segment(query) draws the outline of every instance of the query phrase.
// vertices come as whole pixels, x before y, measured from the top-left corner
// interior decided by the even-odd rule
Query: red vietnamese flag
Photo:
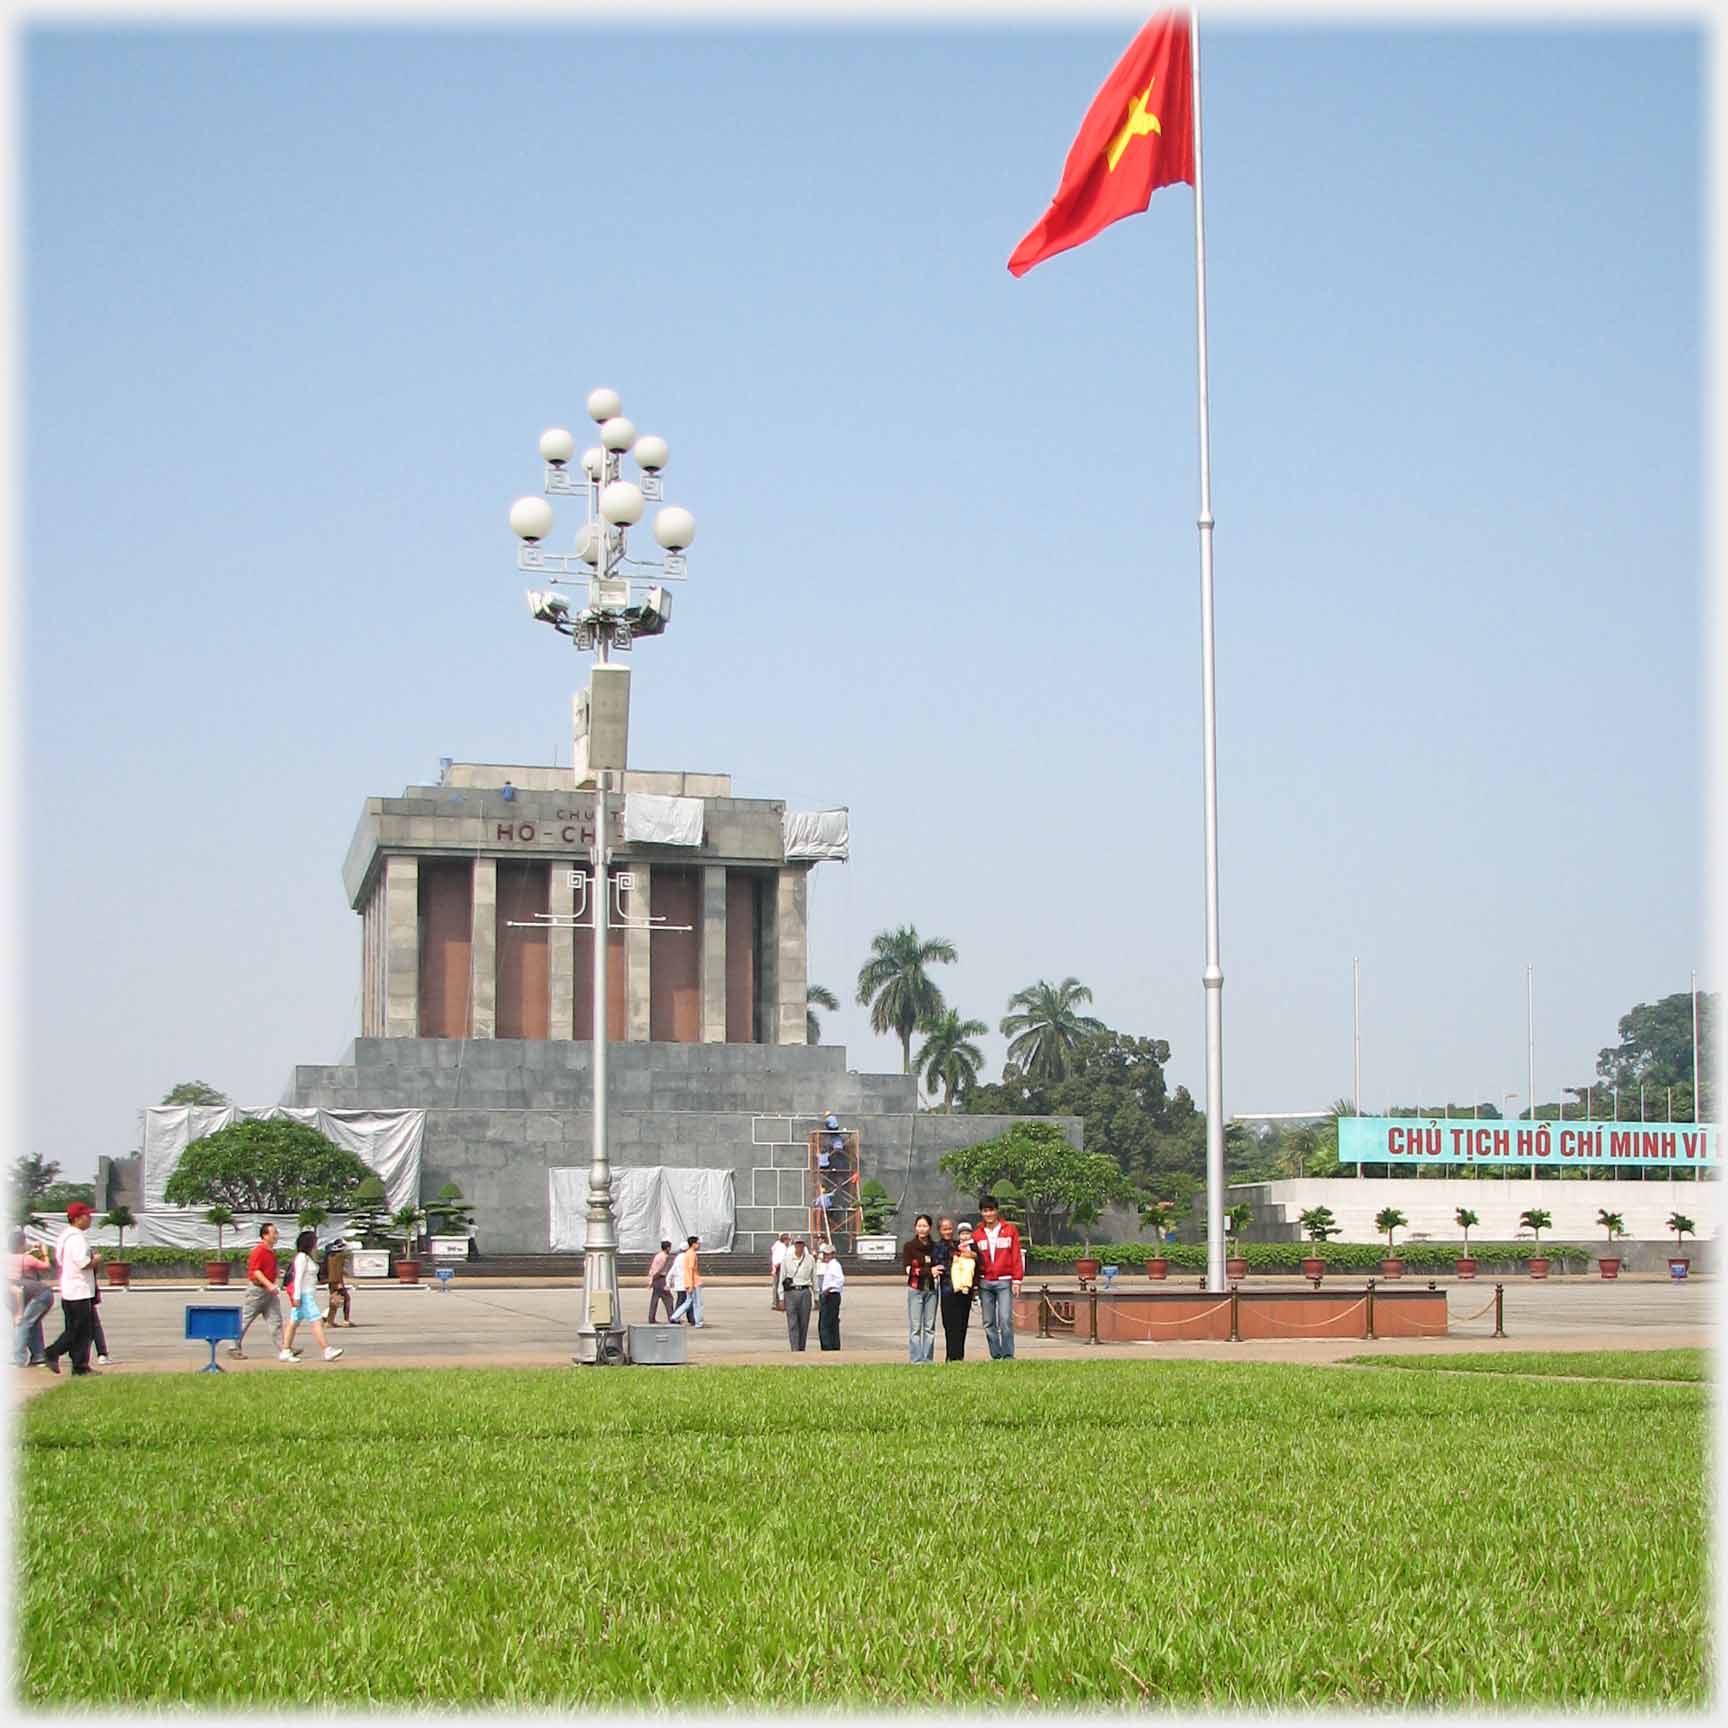
[[[1195,178],[1189,19],[1182,13],[1167,13],[1151,19],[1133,40],[1090,106],[1067,158],[1059,187],[1045,215],[1020,243],[1007,264],[1016,278],[1044,259],[1084,243],[1112,223],[1146,209],[1154,190],[1178,182],[1193,184]]]

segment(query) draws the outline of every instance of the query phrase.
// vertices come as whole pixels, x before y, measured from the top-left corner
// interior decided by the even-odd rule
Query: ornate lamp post
[[[519,539],[518,568],[547,578],[552,586],[527,593],[531,614],[594,655],[596,672],[640,637],[661,634],[670,620],[670,594],[649,576],[675,581],[685,577],[685,552],[695,537],[694,517],[681,506],[666,506],[657,511],[652,532],[665,555],[659,562],[632,559],[627,552],[628,529],[641,521],[647,503],[663,501],[661,477],[669,453],[664,438],[638,435],[615,390],[600,388],[588,394],[586,410],[598,427],[600,443],[582,452],[578,475],[570,470],[576,440],[564,427],[549,428],[540,438],[545,494],[586,498],[586,520],[570,553],[549,552],[542,544],[554,527],[553,510],[544,497],[526,496],[512,504],[508,523]],[[618,1300],[616,1233],[612,1215],[607,1102],[607,948],[609,923],[634,923],[610,904],[607,809],[608,776],[625,770],[628,699],[616,707],[617,724],[602,729],[593,722],[601,678],[591,682],[587,765],[594,782],[594,839],[590,854],[592,891],[586,897],[593,929],[593,1122],[584,1254],[583,1303],[576,1361],[597,1364],[623,1361],[625,1336]],[[626,452],[633,458],[640,477],[634,482],[622,474]]]

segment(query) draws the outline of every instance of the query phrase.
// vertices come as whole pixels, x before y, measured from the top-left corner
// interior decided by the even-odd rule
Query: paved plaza
[[[1449,1351],[1700,1347],[1712,1343],[1715,1312],[1714,1280],[1675,1282],[1654,1275],[1609,1281],[1504,1279],[1505,1339],[1493,1338],[1494,1281],[1438,1281],[1447,1292],[1450,1332],[1447,1338],[1365,1341],[1359,1338],[1090,1345],[1071,1336],[1042,1340],[1021,1331],[1016,1346],[1022,1360],[1099,1357],[1328,1364],[1367,1350],[1431,1355]],[[356,1287],[353,1326],[329,1334],[346,1355],[327,1366],[304,1331],[305,1359],[293,1367],[277,1363],[269,1336],[254,1324],[243,1361],[219,1358],[230,1371],[311,1374],[365,1367],[460,1366],[550,1366],[570,1363],[581,1311],[577,1280],[496,1279],[460,1271],[448,1289],[381,1284]],[[779,1363],[815,1368],[838,1362],[905,1361],[905,1290],[896,1279],[854,1279],[844,1295],[841,1353],[820,1353],[812,1323],[807,1354],[789,1353],[783,1316],[770,1311],[767,1280],[716,1280],[705,1283],[706,1325],[688,1333],[690,1365]],[[104,1294],[102,1314],[114,1361],[109,1374],[188,1371],[208,1360],[208,1347],[183,1339],[185,1306],[239,1301],[239,1295],[166,1281]],[[45,1369],[13,1371],[14,1395],[57,1383]],[[625,1320],[646,1319],[647,1290],[626,1283]],[[1298,1288],[1299,1279],[1250,1280],[1248,1289]],[[976,1316],[967,1358],[988,1356]],[[1118,1289],[1150,1288],[1144,1279],[1123,1279]],[[1049,1280],[1052,1290],[1073,1290],[1072,1281]],[[1360,1281],[1335,1280],[1330,1287],[1361,1288]]]

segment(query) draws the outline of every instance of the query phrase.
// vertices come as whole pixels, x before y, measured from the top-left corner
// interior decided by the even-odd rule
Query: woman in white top
[[[839,1314],[845,1275],[831,1243],[824,1242],[820,1245],[816,1274],[819,1296],[818,1328],[820,1349],[824,1351],[840,1350]]]
[[[297,1327],[303,1323],[310,1324],[325,1361],[333,1361],[343,1354],[342,1348],[328,1345],[316,1292],[316,1234],[312,1229],[301,1231],[296,1240],[288,1287],[290,1309],[278,1361],[295,1362],[301,1359],[292,1347]]]

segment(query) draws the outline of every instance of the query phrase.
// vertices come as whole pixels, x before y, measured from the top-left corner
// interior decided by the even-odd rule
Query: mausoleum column
[[[702,866],[700,899],[699,954],[701,1001],[701,1037],[703,1042],[725,1043],[726,1039],[727,870],[723,864]]]
[[[775,987],[778,1006],[777,1024],[773,1029],[774,1043],[806,1045],[808,1004],[807,903],[807,865],[787,865],[778,871],[775,901]]]
[[[419,1034],[419,907],[418,860],[412,856],[390,855],[384,859],[384,915],[383,954],[385,994],[385,1037],[417,1038]]]
[[[652,867],[646,863],[630,862],[626,868],[634,886],[625,898],[624,915],[632,921],[624,930],[626,981],[626,1040],[633,1042],[647,1042],[651,1035],[651,932],[647,927],[637,928],[639,920],[645,927],[652,901]]]
[[[469,1036],[475,1039],[493,1039],[496,1034],[497,910],[496,859],[492,857],[475,857],[473,865],[471,963],[472,992]]]
[[[574,1035],[575,931],[570,922],[575,912],[575,893],[572,876],[576,868],[575,860],[554,860],[551,865],[548,908],[551,928],[548,933],[549,1012],[548,1037],[553,1040],[572,1040]]]

